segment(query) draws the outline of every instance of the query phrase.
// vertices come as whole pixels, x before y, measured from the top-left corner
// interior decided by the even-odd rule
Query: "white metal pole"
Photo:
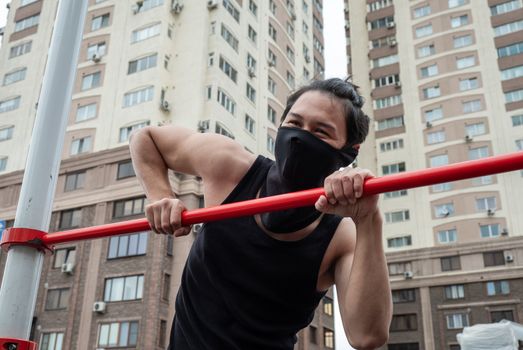
[[[72,93],[87,7],[87,0],[64,0],[59,1],[39,102],[16,215],[13,227],[34,229],[48,232],[53,200],[60,163],[66,125],[70,108]],[[28,339],[37,295],[43,259],[43,254],[34,248],[23,246],[14,246],[8,252],[3,280],[0,289],[0,338],[4,337]]]

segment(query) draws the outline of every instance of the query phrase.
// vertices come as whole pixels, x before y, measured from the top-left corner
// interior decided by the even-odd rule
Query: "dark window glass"
[[[393,303],[413,302],[416,299],[415,294],[415,289],[404,289],[402,290],[396,290],[392,291],[392,297]]]
[[[55,250],[53,268],[61,268],[63,264],[70,263],[74,264],[75,262],[75,248],[73,247],[71,248],[64,248]]]
[[[46,310],[54,310],[63,309],[67,308],[70,292],[70,288],[63,288],[61,289],[54,289],[48,290],[47,295],[46,306]]]
[[[514,315],[512,310],[503,310],[499,311],[493,311],[489,314],[491,314],[491,322],[498,322],[502,320],[514,321]]]
[[[120,179],[137,176],[136,175],[131,161],[126,161],[128,162],[118,163],[117,179]]]
[[[400,344],[388,344],[387,349],[390,350],[419,350],[419,344],[417,343],[402,343]]]
[[[484,265],[486,267],[491,266],[495,266],[504,265],[505,263],[505,259],[503,251],[495,251],[493,252],[485,252],[483,253]]]
[[[162,299],[168,301],[169,299],[170,294],[171,276],[170,274],[165,273],[164,276],[162,294]]]
[[[83,188],[85,179],[85,171],[73,174],[68,174],[66,177],[65,183],[65,187],[64,191],[70,191],[78,189]]]
[[[417,315],[415,314],[407,314],[403,315],[394,315],[392,321],[390,328],[391,333],[392,332],[403,331],[412,331],[417,329]]]
[[[143,255],[146,254],[148,233],[146,232],[136,233],[136,234],[116,236],[111,237],[109,245],[108,255],[108,259],[111,259],[129,256]]]
[[[445,257],[441,258],[441,267],[442,271],[448,271],[459,270],[461,269],[460,258],[459,256],[453,256],[449,257]]]
[[[117,218],[135,215],[144,214],[145,198],[135,198],[137,199],[122,200],[114,202],[113,218]]]

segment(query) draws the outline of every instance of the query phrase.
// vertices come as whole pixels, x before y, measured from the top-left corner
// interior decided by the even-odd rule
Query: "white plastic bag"
[[[504,320],[503,320],[498,323],[486,324],[479,324],[469,327],[465,327],[462,333],[458,334],[457,338],[462,350],[518,350],[518,344],[515,332],[515,328],[519,336],[520,329],[516,329],[523,326]]]

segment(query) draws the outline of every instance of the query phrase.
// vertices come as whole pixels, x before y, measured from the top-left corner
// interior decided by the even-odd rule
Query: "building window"
[[[268,60],[269,66],[276,67],[277,61],[277,57],[272,50],[268,49]]]
[[[442,166],[448,164],[448,155],[446,154],[442,154],[444,155],[438,155],[430,157],[430,167],[435,167]]]
[[[394,128],[401,127],[404,125],[403,120],[403,116],[396,116],[398,117],[393,117],[378,121],[377,130],[380,131],[389,129]]]
[[[505,260],[504,253],[503,251],[493,251],[489,252],[484,252],[483,255],[484,265],[485,267],[506,265],[505,264]]]
[[[523,30],[523,20],[518,20],[520,21],[516,21],[508,23],[498,26],[494,27],[494,31],[495,37],[509,34],[518,31]]]
[[[246,83],[246,95],[249,100],[254,103],[256,103],[256,90],[248,83]]]
[[[39,349],[42,350],[59,350],[63,349],[63,345],[64,333],[54,332],[52,333],[43,333],[42,336]]]
[[[16,110],[18,107],[19,109],[21,97],[19,96],[18,96],[13,98],[1,101],[0,102],[0,113]]]
[[[237,52],[238,50],[238,46],[239,42],[237,38],[222,24],[221,25],[221,35],[228,44]]]
[[[32,41],[28,41],[17,45],[12,47],[11,47],[10,51],[9,58],[12,58],[20,56],[30,52],[32,47]]]
[[[398,248],[412,245],[412,240],[410,235],[408,236],[398,237],[387,239],[387,244],[388,248]]]
[[[294,27],[291,23],[287,21],[286,24],[287,34],[288,34],[290,38],[294,40],[295,36],[295,31]]]
[[[497,50],[498,54],[498,57],[507,57],[520,54],[523,53],[523,42],[519,42],[514,44],[498,48]]]
[[[396,54],[392,55],[382,57],[372,60],[372,68],[376,68],[385,66],[393,64],[398,62],[398,55]]]
[[[233,134],[223,125],[221,123],[217,122],[215,128],[215,133],[222,135],[223,135],[232,139],[234,139],[235,138]]]
[[[499,224],[489,224],[485,225],[480,225],[480,234],[481,238],[490,238],[499,237],[501,232]]]
[[[96,117],[97,108],[97,104],[96,103],[92,103],[87,105],[79,106],[76,112],[75,121],[76,122],[80,122],[91,119]]]
[[[170,296],[171,274],[165,273],[164,274],[162,289],[162,299],[166,301],[168,301]]]
[[[6,127],[0,128],[0,141],[3,141],[11,139],[13,135],[14,127],[15,126],[10,126]]]
[[[105,15],[98,16],[93,18],[91,24],[91,31],[94,31],[108,26],[109,25],[109,21],[110,15],[108,14],[103,14]]]
[[[124,142],[128,140],[130,136],[133,131],[138,130],[145,127],[149,125],[150,123],[149,121],[145,121],[128,126],[120,128],[119,137],[119,142]]]
[[[434,64],[429,66],[421,68],[420,73],[423,78],[428,77],[434,76],[438,74],[438,68],[437,64]]]
[[[88,60],[93,59],[96,57],[100,58],[101,57],[105,55],[106,51],[106,46],[105,42],[100,42],[102,43],[98,43],[91,45],[90,44],[87,48],[87,55],[86,59]]]
[[[14,31],[15,33],[26,29],[35,26],[37,26],[39,22],[39,14],[37,14],[32,16],[24,18],[15,22],[15,26]]]
[[[512,125],[513,127],[518,126],[522,126],[523,124],[523,114],[519,115],[516,115],[511,117],[512,121]]]
[[[154,86],[150,86],[145,88],[124,94],[123,103],[123,107],[130,107],[142,103],[147,102],[152,100],[154,96]]]
[[[74,264],[75,262],[76,249],[74,247],[71,247],[67,248],[63,248],[55,250],[54,257],[53,267],[54,269],[61,268],[63,264]]]
[[[108,278],[105,280],[104,297],[104,301],[108,302],[128,300],[135,300],[142,299],[143,289],[143,283],[144,275],[135,275],[133,276],[129,276],[113,278]]]
[[[165,348],[166,344],[167,334],[167,322],[164,320],[160,320],[160,325],[158,337],[158,346],[162,348]]]
[[[317,337],[317,328],[313,326],[309,326],[309,335],[310,343],[314,344],[318,344]]]
[[[325,348],[332,349],[334,348],[334,331],[324,328],[324,342]]]
[[[493,176],[487,175],[489,176],[484,176],[472,179],[472,182],[474,186],[478,186],[487,185],[493,183]]]
[[[0,171],[2,171],[6,170],[8,157],[1,157],[0,160]]]
[[[466,2],[466,0],[448,0],[448,9],[458,7],[464,5]]]
[[[509,281],[503,280],[499,280],[501,281],[490,281],[486,283],[487,293],[488,296],[502,295],[506,295],[510,293],[510,286]]]
[[[113,213],[113,218],[118,218],[135,215],[144,214],[145,198],[136,198],[138,199],[120,200],[114,202]]]
[[[138,12],[143,12],[155,7],[157,7],[163,5],[163,0],[144,0],[142,4],[138,9]]]
[[[433,98],[438,97],[441,95],[440,88],[439,86],[434,86],[432,87],[424,88],[423,91],[423,95],[425,99],[429,99]]]
[[[98,87],[101,83],[101,72],[99,71],[94,73],[85,75],[82,77],[81,90],[82,91]]]
[[[59,226],[60,229],[67,229],[77,227],[79,227],[81,223],[82,215],[82,209],[73,209],[71,210],[65,210],[61,212]]]
[[[380,148],[381,152],[385,152],[398,149],[402,149],[404,147],[404,143],[403,139],[396,139],[398,140],[394,140],[380,143]]]
[[[468,34],[470,35],[466,35],[455,37],[453,40],[453,44],[454,48],[458,48],[465,47],[471,45],[472,45],[472,35]]]
[[[368,24],[369,28],[369,30],[372,30],[382,28],[386,28],[390,26],[394,26],[394,17],[392,16],[388,16],[386,17],[380,18],[372,21]]]
[[[447,299],[460,299],[464,298],[464,286],[462,285],[452,285],[444,287],[445,297]]]
[[[477,100],[462,102],[462,107],[463,113],[472,113],[481,110],[482,108],[481,100],[477,99]]]
[[[444,142],[446,139],[446,134],[444,130],[440,130],[440,131],[431,132],[427,134],[427,143],[430,144],[434,144]]]
[[[3,84],[4,86],[12,84],[16,82],[21,81],[25,79],[26,75],[27,68],[23,67],[25,68],[18,69],[12,72],[4,74]]]
[[[442,183],[431,186],[432,191],[435,192],[439,192],[450,191],[452,188],[452,183],[448,182],[446,183]]]
[[[401,163],[396,163],[382,166],[382,171],[383,175],[387,175],[396,173],[403,172],[406,170],[405,162],[399,162]]]
[[[417,315],[415,314],[406,314],[404,315],[393,315],[392,321],[390,327],[390,331],[392,332],[405,331],[412,331],[417,330]]]
[[[237,22],[239,22],[240,16],[239,10],[234,6],[230,0],[223,0],[223,6]]]
[[[470,67],[475,65],[475,56],[468,56],[466,57],[460,58],[456,60],[456,65],[457,69],[462,69]]]
[[[126,161],[118,164],[117,175],[117,180],[123,179],[136,176],[132,163],[132,161]]]
[[[431,9],[430,5],[427,5],[414,9],[414,18],[418,18],[430,15],[431,13]]]
[[[454,28],[460,27],[468,24],[469,22],[468,16],[467,14],[456,17],[452,17],[450,23],[451,23],[451,27]]]
[[[293,74],[288,71],[287,72],[287,82],[291,89],[294,89],[295,87],[295,79]]]
[[[496,197],[483,197],[485,198],[480,198],[476,199],[476,207],[477,211],[484,212],[490,210],[495,210],[496,208]]]
[[[446,230],[438,231],[438,242],[444,244],[449,243],[453,243],[457,241],[457,230],[455,229],[448,229],[450,230]]]
[[[272,136],[268,135],[267,136],[267,151],[271,153],[272,154],[274,154],[275,140]]]
[[[441,268],[442,271],[450,271],[461,270],[461,268],[460,257],[458,255],[454,256],[444,257],[440,258]]]
[[[276,83],[270,76],[268,79],[268,89],[274,96],[276,93]]]
[[[291,63],[292,62],[294,65],[295,61],[295,55],[293,50],[288,46],[286,48],[286,53],[287,57]]]
[[[430,45],[423,46],[418,48],[417,52],[418,54],[418,58],[422,58],[430,56],[435,54],[436,53],[434,44],[428,44]]]
[[[424,112],[425,120],[427,122],[432,122],[443,118],[443,112],[441,107],[440,107],[429,110],[428,110]]]
[[[49,289],[47,292],[47,298],[45,308],[47,310],[53,310],[66,309],[68,306],[69,297],[70,293],[70,288],[62,288],[60,289]]]
[[[385,215],[386,223],[393,223],[407,221],[410,219],[410,215],[409,210],[403,210],[399,211],[391,212],[386,212]]]
[[[166,255],[169,256],[173,256],[174,242],[173,236],[171,235],[166,235]]]
[[[251,13],[255,16],[257,16],[257,13],[258,7],[255,1],[253,0],[249,0],[249,9]]]
[[[268,32],[269,35],[275,42],[277,37],[277,32],[275,28],[269,23],[269,27]]]
[[[460,329],[469,326],[468,314],[464,313],[454,313],[456,314],[451,314],[446,316],[447,326],[448,329]]]
[[[91,143],[92,139],[91,136],[87,136],[82,138],[76,139],[72,141],[70,151],[70,155],[76,155],[88,152],[91,148]]]
[[[394,275],[399,275],[412,271],[412,269],[411,262],[400,262],[398,263],[389,263],[388,265],[388,269],[389,275],[393,276]]]
[[[222,71],[233,81],[236,83],[237,81],[237,70],[233,68],[231,64],[221,56],[220,57],[219,62],[219,66]]]
[[[387,97],[374,100],[374,105],[375,109],[381,109],[390,107],[395,106],[402,103],[401,95],[392,95],[394,96],[389,96]]]
[[[247,56],[247,66],[249,69],[256,70],[257,65],[257,61],[255,60],[253,56],[248,53]]]
[[[501,70],[501,80],[503,80],[503,81],[521,77],[523,76],[523,64],[522,66],[518,66]]]
[[[474,160],[487,157],[489,156],[488,146],[484,146],[482,147],[481,147],[469,149],[468,154],[468,159],[470,160]]]
[[[392,5],[394,1],[390,0],[377,0],[379,1],[375,1],[367,5],[367,8],[369,12],[373,12],[378,10]]]
[[[522,0],[511,0],[513,1],[509,1],[495,5],[490,7],[491,11],[491,15],[493,16],[513,11],[522,7],[523,5],[523,4]]]
[[[108,253],[108,259],[112,259],[131,256],[145,255],[147,250],[147,245],[148,235],[146,231],[138,233],[127,235],[114,236],[110,238]]]
[[[75,173],[66,175],[64,192],[65,191],[66,192],[76,190],[84,187],[84,186],[86,171]]]
[[[153,54],[139,59],[130,61],[128,65],[128,75],[156,67],[157,63],[157,54]]]
[[[101,324],[100,327],[98,341],[98,347],[134,347],[137,345],[138,331],[138,321],[133,321],[129,322],[117,322]]]
[[[257,40],[257,33],[249,24],[248,29],[248,36],[251,41],[255,44],[256,44]]]
[[[492,311],[490,312],[491,318],[491,322],[496,323],[494,322],[498,322],[502,320],[514,321],[514,317],[513,310],[502,310],[498,311]]]
[[[393,85],[399,82],[400,82],[399,75],[397,74],[393,75],[388,75],[374,80],[374,87],[379,87]]]
[[[505,103],[511,103],[516,102],[523,101],[523,89],[519,89],[521,90],[516,90],[507,92],[504,94],[505,98]]]
[[[255,131],[255,121],[253,118],[246,114],[245,117],[245,123],[244,127],[247,132],[252,135],[254,135]]]
[[[465,126],[466,135],[470,137],[472,137],[485,134],[486,130],[485,123],[481,122],[482,123],[478,123],[470,124]]]
[[[384,193],[384,195],[385,199],[396,198],[400,197],[405,196],[408,194],[407,190],[398,190],[400,191],[396,191],[388,192]]]
[[[399,290],[393,290],[392,293],[392,299],[393,303],[398,303],[413,302],[416,300],[416,296],[415,289],[403,289]]]
[[[433,32],[432,24],[428,24],[421,27],[416,28],[415,30],[415,34],[416,38],[419,38],[431,35]]]
[[[435,213],[435,217],[440,218],[447,217],[454,214],[455,211],[453,203],[443,203],[445,204],[435,205],[434,207]]]
[[[217,99],[218,102],[228,111],[232,114],[234,115],[235,113],[236,104],[232,98],[225,93],[222,89],[218,88]]]
[[[461,91],[465,91],[478,88],[479,87],[479,83],[477,78],[475,77],[473,78],[472,78],[460,80],[459,85],[459,90]]]
[[[131,43],[134,43],[142,41],[160,34],[160,23],[156,23],[148,26],[147,27],[134,30],[131,34]]]
[[[268,104],[267,113],[267,117],[270,122],[274,124],[276,123],[276,111],[269,105]]]
[[[324,297],[323,298],[323,313],[329,316],[333,316],[333,302],[332,298],[326,296]]]

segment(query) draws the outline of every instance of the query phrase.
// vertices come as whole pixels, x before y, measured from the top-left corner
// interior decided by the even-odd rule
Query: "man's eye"
[[[290,120],[286,123],[294,125],[299,125],[298,121],[292,120]]]
[[[316,129],[316,132],[320,133],[324,135],[327,135],[328,137],[328,134],[325,130],[321,129]]]

